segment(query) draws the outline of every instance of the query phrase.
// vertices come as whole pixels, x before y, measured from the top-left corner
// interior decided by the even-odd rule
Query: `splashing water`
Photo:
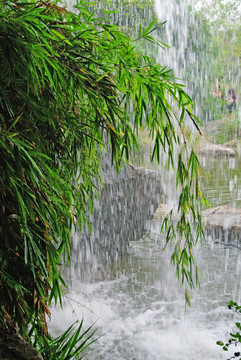
[[[191,308],[186,308],[182,288],[175,277],[174,270],[170,265],[170,251],[162,252],[162,241],[160,237],[158,224],[153,224],[149,234],[137,242],[131,244],[131,254],[125,260],[117,262],[116,266],[109,275],[109,279],[93,284],[80,284],[75,278],[75,283],[66,296],[66,306],[63,311],[59,308],[52,310],[53,323],[49,323],[53,332],[57,332],[65,328],[77,319],[84,319],[85,327],[96,321],[95,325],[98,329],[98,335],[103,335],[94,345],[92,351],[88,353],[88,359],[94,359],[171,360],[176,358],[185,360],[220,359],[224,358],[222,352],[216,345],[216,341],[225,338],[227,329],[231,329],[233,321],[233,315],[225,306],[230,297],[240,300],[240,289],[241,255],[239,249],[211,242],[196,251],[199,265],[202,270],[201,289],[191,294],[192,304]]]
[[[100,337],[86,357],[90,360],[175,360],[211,360],[224,359],[231,356],[232,352],[224,353],[216,344],[217,340],[226,340],[232,328],[236,315],[226,309],[227,302],[232,299],[240,303],[241,298],[240,278],[241,270],[241,256],[240,247],[236,244],[223,244],[220,239],[209,239],[203,246],[195,249],[195,255],[202,274],[201,287],[190,294],[192,305],[190,309],[185,303],[184,291],[175,276],[175,269],[170,264],[171,249],[162,250],[165,241],[160,234],[160,221],[150,221],[146,235],[139,240],[130,242],[129,253],[117,259],[110,269],[102,268],[103,277],[100,281],[83,283],[78,272],[72,271],[71,278],[65,298],[64,308],[57,307],[52,309],[52,316],[49,326],[50,331],[56,335],[62,332],[75,321],[83,318],[86,328],[94,323]],[[201,35],[197,33],[194,16],[189,12],[190,2],[183,2],[176,0],[156,0],[155,9],[160,21],[168,21],[165,30],[166,39],[161,39],[173,47],[158,55],[160,63],[174,69],[174,75],[187,80],[186,74],[192,68],[191,80],[196,78],[198,69],[197,54],[192,50]],[[241,159],[229,159],[217,160],[207,157],[201,161],[213,172],[212,181],[204,184],[213,206],[226,204],[239,208],[241,196],[240,184],[241,178],[236,168]],[[161,167],[154,167],[161,175],[165,198],[174,201],[173,180]],[[198,98],[200,93],[198,89],[203,88],[209,73],[203,69],[197,80],[188,82],[189,91]],[[125,213],[123,204],[121,215],[127,224],[129,213]],[[93,232],[92,237],[93,245],[97,238],[101,239],[101,234]],[[84,257],[76,253],[76,262]],[[149,187],[148,192],[155,192],[154,187]],[[144,164],[148,163],[144,153]],[[92,256],[90,248],[88,256]],[[135,207],[130,210],[135,213]],[[102,223],[102,227],[107,225]]]

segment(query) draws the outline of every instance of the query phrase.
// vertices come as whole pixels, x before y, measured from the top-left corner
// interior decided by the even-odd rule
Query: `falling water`
[[[206,41],[205,36],[200,28],[200,24],[196,22],[194,12],[190,11],[193,6],[193,0],[188,0],[184,1],[174,0],[169,1],[165,0],[155,0],[155,11],[159,21],[162,23],[166,22],[164,26],[163,41],[171,47],[163,51],[159,50],[158,59],[163,66],[173,69],[173,73],[186,88],[185,89],[196,103],[196,114],[201,118],[203,115],[198,105],[206,94],[208,90],[208,79],[210,71],[208,64],[209,64]]]
[[[100,338],[88,354],[87,359],[120,360],[128,359],[137,360],[172,360],[177,358],[183,360],[224,359],[222,352],[216,345],[216,341],[226,339],[228,330],[233,326],[233,315],[225,306],[231,297],[239,301],[241,292],[240,285],[241,259],[240,250],[232,246],[228,246],[212,240],[196,251],[196,256],[203,275],[200,289],[191,294],[192,304],[191,308],[186,307],[182,289],[175,276],[173,269],[170,265],[170,252],[161,252],[163,242],[159,234],[157,223],[152,225],[149,233],[139,241],[131,244],[131,252],[128,257],[118,262],[104,281],[82,284],[75,279],[74,283],[65,298],[66,305],[63,310],[59,308],[53,309],[52,314],[53,321],[51,328],[57,333],[78,319],[84,318],[85,326],[95,323]]]
[[[195,256],[202,273],[200,281],[201,286],[190,294],[192,304],[191,308],[187,307],[184,296],[184,291],[175,276],[175,270],[170,264],[171,249],[162,251],[164,240],[160,232],[161,221],[151,221],[150,211],[154,213],[156,202],[174,199],[173,183],[172,178],[159,164],[149,164],[148,155],[145,151],[136,159],[135,176],[131,175],[128,168],[123,169],[119,179],[105,169],[103,174],[106,179],[106,191],[103,195],[104,204],[97,202],[94,229],[90,237],[77,233],[74,237],[74,265],[68,276],[68,290],[65,296],[64,308],[57,307],[52,309],[52,317],[48,327],[52,333],[59,334],[75,321],[83,318],[86,327],[94,323],[99,338],[87,355],[87,360],[175,360],[210,360],[224,359],[232,354],[223,352],[215,343],[219,340],[227,340],[236,316],[225,306],[230,299],[240,302],[241,298],[240,276],[241,272],[241,247],[236,243],[223,243],[219,237],[209,237],[204,245],[195,249]],[[191,79],[196,79],[199,63],[194,49],[200,36],[196,28],[194,15],[190,11],[189,1],[169,0],[156,0],[155,9],[160,21],[168,20],[165,26],[164,40],[173,47],[158,55],[160,63],[174,69],[174,75],[188,80],[186,74],[192,72],[187,86],[194,95],[200,94],[198,87],[203,87],[208,75],[208,71],[202,70],[197,82]],[[200,157],[202,162],[211,175],[211,180],[203,180],[203,189],[207,192],[211,206],[222,205],[241,207],[241,191],[240,158],[217,158],[210,155]],[[83,282],[82,274],[85,268],[88,274],[93,275],[93,263],[95,276],[89,281],[90,276]],[[128,22],[123,14],[123,7],[120,2],[120,17],[125,20],[125,25],[132,26],[135,22]],[[140,198],[130,200],[130,195],[139,191],[144,202],[140,202]],[[153,172],[143,171],[143,165],[152,168]],[[113,22],[118,23],[119,19],[115,13]],[[116,261],[112,262],[104,260],[114,257]],[[150,17],[152,13],[149,8],[146,12]],[[149,210],[143,218],[144,208]],[[161,180],[161,190],[158,184]],[[192,35],[190,39],[190,28]]]

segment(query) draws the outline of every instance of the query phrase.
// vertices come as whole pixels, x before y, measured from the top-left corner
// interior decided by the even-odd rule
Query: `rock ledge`
[[[202,211],[202,221],[205,232],[206,230],[206,235],[210,235],[214,238],[219,239],[226,241],[241,241],[241,208],[235,209],[228,206],[219,206]],[[178,221],[177,205],[173,206],[168,204],[160,204],[154,214],[154,220],[162,219],[168,215],[173,208],[173,214],[172,216],[174,221]]]

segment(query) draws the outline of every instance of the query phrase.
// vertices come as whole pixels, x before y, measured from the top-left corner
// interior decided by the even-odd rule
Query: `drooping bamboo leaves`
[[[60,7],[54,2],[18,2],[2,0],[0,4],[0,148],[1,152],[0,167],[0,231],[1,239],[0,252],[1,276],[0,319],[4,327],[18,325],[22,334],[27,337],[29,324],[38,323],[45,326],[45,318],[49,313],[48,306],[51,300],[60,301],[64,282],[58,270],[64,255],[69,262],[71,252],[70,235],[72,226],[77,222],[80,228],[93,207],[93,200],[97,192],[97,178],[101,182],[100,170],[102,153],[110,145],[113,162],[118,170],[124,156],[128,160],[132,150],[138,147],[137,140],[138,131],[147,128],[154,142],[152,157],[159,161],[162,149],[166,152],[170,168],[174,167],[177,173],[177,184],[180,188],[179,208],[180,218],[176,226],[167,227],[167,241],[178,238],[172,260],[182,281],[187,280],[192,286],[192,247],[202,234],[202,230],[199,209],[201,199],[198,182],[199,164],[194,151],[189,158],[185,131],[181,131],[187,113],[195,127],[199,126],[198,120],[192,112],[192,101],[170,71],[136,49],[136,42],[121,32],[119,28],[99,19],[80,2],[76,6],[77,14]],[[155,21],[146,29],[140,29],[140,38],[163,45],[149,34],[155,26]],[[177,168],[175,162],[175,145],[182,145]],[[196,238],[190,225],[190,213],[196,227]]]

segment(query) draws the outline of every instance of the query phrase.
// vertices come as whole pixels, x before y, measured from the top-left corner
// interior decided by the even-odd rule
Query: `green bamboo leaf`
[[[22,220],[25,226],[27,223],[27,209],[25,205],[24,201],[19,191],[14,179],[11,176],[10,178],[10,182],[12,185],[15,191],[18,202],[18,206],[20,214],[22,218]]]
[[[157,23],[157,19],[154,19],[143,32],[142,35],[142,37],[144,37],[152,30],[153,30],[154,25]]]

